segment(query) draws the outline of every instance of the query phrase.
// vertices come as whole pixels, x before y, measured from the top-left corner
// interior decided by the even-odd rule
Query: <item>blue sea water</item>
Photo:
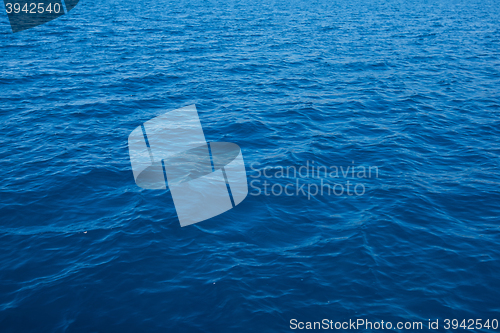
[[[492,0],[381,1],[339,0],[173,1],[83,0],[66,16],[24,32],[12,34],[5,11],[0,19],[0,332],[290,332],[290,320],[307,321],[363,319],[395,322],[439,320],[442,333],[444,319],[500,319],[500,2]],[[242,149],[250,182],[255,179],[275,184],[301,181],[305,184],[319,184],[316,178],[255,178],[264,168],[271,175],[282,167],[307,165],[378,167],[378,177],[360,178],[349,175],[327,181],[363,183],[364,195],[255,195],[256,189],[236,208],[204,222],[181,228],[169,190],[143,190],[135,184],[128,155],[127,136],[140,124],[167,111],[196,103],[207,141],[236,142]]]

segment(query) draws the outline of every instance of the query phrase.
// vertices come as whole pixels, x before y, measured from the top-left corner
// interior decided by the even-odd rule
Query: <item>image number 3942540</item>
[[[51,21],[67,13],[71,10],[78,4],[79,0],[4,0],[5,9],[8,16],[12,31],[14,33],[23,31]]]

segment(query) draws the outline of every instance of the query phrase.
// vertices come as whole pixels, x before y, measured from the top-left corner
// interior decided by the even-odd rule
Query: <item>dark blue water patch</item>
[[[305,321],[364,319],[375,321],[420,321],[452,319],[499,319],[500,132],[500,55],[499,2],[491,1],[398,2],[394,1],[271,1],[244,2],[218,1],[144,2],[102,0],[81,2],[67,16],[12,35],[7,15],[0,16],[0,169],[3,175],[0,184],[0,332],[234,332],[279,332],[289,330],[290,318]],[[378,177],[360,178],[349,175],[326,179],[333,184],[362,183],[366,189],[364,195],[251,195],[229,212],[181,229],[169,191],[145,191],[134,184],[126,140],[133,129],[161,113],[196,103],[207,142],[234,142],[241,147],[250,183],[259,171],[306,165],[378,167]],[[260,179],[276,186],[289,183],[320,184],[320,179],[295,177]]]

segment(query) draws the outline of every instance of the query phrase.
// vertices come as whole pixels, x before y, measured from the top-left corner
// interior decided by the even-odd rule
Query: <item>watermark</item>
[[[400,331],[404,330],[409,331],[424,330],[438,330],[442,329],[449,330],[458,330],[460,329],[469,331],[472,330],[496,330],[500,327],[498,319],[445,319],[441,321],[439,319],[423,321],[402,321],[394,322],[381,320],[379,321],[372,321],[362,318],[357,319],[350,319],[347,321],[337,321],[330,319],[323,319],[320,321],[301,321],[294,319],[290,319],[290,329],[295,330],[361,330],[365,331],[370,330],[395,330]]]
[[[206,142],[195,104],[163,114],[150,120],[138,127],[129,135],[128,144],[130,159],[135,182],[140,187],[146,189],[165,189],[169,187],[181,227],[199,222],[221,214],[242,202],[248,194],[248,187],[245,166],[241,150],[239,146],[233,143],[221,142]]]
[[[263,195],[266,196],[307,196],[308,201],[312,197],[329,195],[338,196],[363,196],[366,192],[365,180],[379,177],[379,168],[376,166],[356,165],[353,160],[351,165],[343,166],[327,166],[307,160],[303,165],[297,166],[268,166],[264,168],[259,168],[260,163],[254,162],[249,166],[254,173],[249,176],[254,179],[250,181],[251,190],[250,195],[255,196]]]
[[[324,319],[320,321],[312,322],[307,321],[303,322],[296,319],[290,319],[290,329],[294,330],[296,329],[300,330],[304,329],[309,330],[313,329],[338,330],[389,330],[393,329],[402,330],[421,330],[425,328],[437,329],[437,321],[431,323],[430,319],[426,328],[423,322],[419,321],[413,322],[408,321],[404,322],[398,322],[394,324],[392,322],[383,320],[379,321],[372,321],[365,319],[360,319],[345,321],[336,321],[329,319]]]
[[[53,20],[67,13],[71,10],[78,4],[79,0],[4,0],[5,9],[8,16],[12,31],[14,33],[35,27]]]

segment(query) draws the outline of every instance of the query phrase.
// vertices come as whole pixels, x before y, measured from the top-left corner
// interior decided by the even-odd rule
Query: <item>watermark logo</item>
[[[378,179],[379,175],[379,169],[377,166],[365,165],[356,165],[354,161],[349,165],[335,165],[327,166],[307,160],[302,166],[285,166],[277,165],[260,168],[260,162],[254,162],[249,166],[253,172],[250,177],[255,179],[250,181],[251,190],[250,195],[255,196],[305,196],[309,200],[317,196],[361,196],[365,194],[366,190],[364,182],[373,179]]]
[[[8,16],[12,31],[14,33],[35,27],[53,20],[67,13],[71,10],[78,4],[79,0],[4,0],[5,9]]]
[[[199,222],[221,214],[242,202],[248,194],[248,186],[244,161],[240,147],[234,143],[218,142],[207,143],[202,128],[195,105],[185,107],[169,112],[152,119],[139,126],[129,135],[128,142],[129,152],[134,178],[137,185],[145,189],[166,189],[168,183],[181,226],[185,226]]]

